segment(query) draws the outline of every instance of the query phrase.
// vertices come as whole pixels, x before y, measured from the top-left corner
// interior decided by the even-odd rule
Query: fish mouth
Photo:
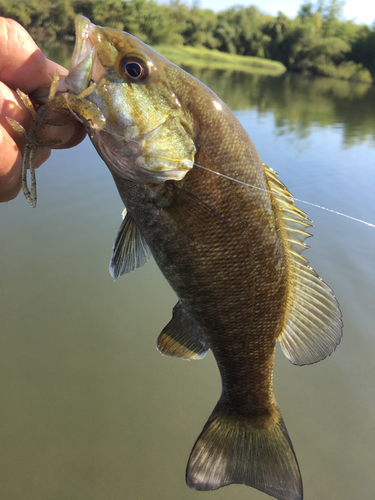
[[[69,91],[78,95],[89,86],[92,81],[97,82],[107,73],[101,64],[97,55],[97,43],[98,39],[97,32],[99,27],[94,24],[87,18],[81,15],[76,19],[75,26],[76,36],[75,45],[68,74],[64,82]]]

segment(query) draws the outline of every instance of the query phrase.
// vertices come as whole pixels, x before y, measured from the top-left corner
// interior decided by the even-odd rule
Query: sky
[[[202,8],[208,8],[217,11],[227,8],[236,4],[239,4],[247,6],[251,5],[255,5],[262,11],[276,16],[278,11],[281,11],[289,17],[294,18],[303,0],[252,0],[248,1],[242,0],[200,0],[199,3]],[[375,18],[375,0],[346,0],[346,4],[344,8],[344,18],[348,20],[354,20],[358,24],[365,23],[371,25]],[[193,3],[188,1],[188,4]],[[311,2],[315,4],[314,0]]]

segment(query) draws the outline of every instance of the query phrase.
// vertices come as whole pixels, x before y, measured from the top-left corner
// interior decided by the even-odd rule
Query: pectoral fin
[[[121,225],[117,236],[115,242],[110,262],[110,274],[115,280],[120,276],[144,265],[150,257],[151,253],[148,246],[141,233],[138,227],[130,215],[127,213]]]
[[[276,173],[265,166],[265,171],[269,187],[274,194],[277,207],[277,217],[284,246],[288,273],[288,287],[284,321],[278,339],[284,353],[291,362],[298,365],[303,365],[318,362],[332,353],[341,340],[342,332],[342,315],[337,301],[330,287],[308,266],[308,262],[301,254],[307,246],[304,242],[305,238],[312,235],[306,232],[306,227],[311,226],[310,222],[305,213],[300,210],[295,206],[291,195],[287,189],[279,180]]]
[[[173,310],[173,315],[172,319],[159,335],[157,342],[157,349],[163,354],[170,357],[177,357],[189,360],[202,358],[206,355],[208,348],[200,337],[199,327],[190,316],[183,306],[182,302],[178,302]]]

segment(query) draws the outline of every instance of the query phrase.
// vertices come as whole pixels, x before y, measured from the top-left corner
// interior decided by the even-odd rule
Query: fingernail
[[[44,141],[56,139],[60,141],[59,145],[67,143],[72,137],[74,133],[75,128],[73,124],[74,123],[70,123],[66,125],[57,126],[51,125],[46,126],[45,130],[43,134],[43,139]]]

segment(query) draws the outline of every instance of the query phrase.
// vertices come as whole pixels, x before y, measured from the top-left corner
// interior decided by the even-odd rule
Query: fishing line
[[[369,226],[375,228],[375,224],[356,218],[351,216],[320,205],[303,200],[296,198],[296,197],[284,195],[276,193],[257,186],[252,185],[243,181],[239,180],[218,172],[194,163],[194,165],[205,170],[222,177],[235,182],[258,190],[263,192],[272,194],[276,196],[283,197],[295,202],[301,203],[330,212],[335,214]]]

